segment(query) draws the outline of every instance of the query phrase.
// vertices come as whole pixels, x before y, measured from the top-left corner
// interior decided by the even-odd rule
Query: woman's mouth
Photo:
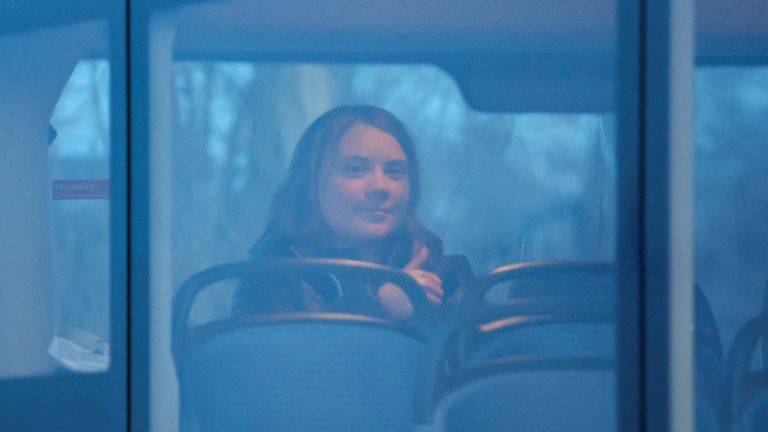
[[[379,222],[394,215],[394,211],[389,208],[364,208],[360,210],[370,220],[375,222]]]

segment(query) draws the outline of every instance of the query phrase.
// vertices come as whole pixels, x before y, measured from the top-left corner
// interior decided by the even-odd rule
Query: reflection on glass
[[[768,250],[768,181],[768,128],[765,121],[768,116],[768,69],[764,67],[722,67],[700,67],[696,71],[695,152],[695,276],[713,312],[702,314],[697,304],[697,322],[703,316],[711,315],[709,328],[697,328],[697,394],[707,395],[722,408],[720,414],[725,425],[743,430],[758,431],[768,427],[768,387],[764,385],[768,372],[766,353],[767,322],[758,320],[768,312],[768,262],[765,258]]]
[[[50,122],[53,133],[49,147],[49,177],[51,181],[51,196],[52,266],[54,297],[54,318],[55,334],[48,351],[63,369],[81,372],[105,371],[109,363],[109,228],[109,135],[110,131],[108,90],[109,82],[109,67],[107,61],[82,61],[75,67],[54,111]]]
[[[0,206],[4,209],[0,218],[0,286],[0,347],[0,376],[36,376],[68,371],[93,372],[106,370],[109,360],[109,215],[109,132],[108,69],[106,61],[80,61],[86,56],[105,57],[105,21],[101,20],[14,33],[0,33],[0,94],[0,122],[4,143],[4,154],[0,161]],[[15,23],[23,27],[37,25],[33,21]]]

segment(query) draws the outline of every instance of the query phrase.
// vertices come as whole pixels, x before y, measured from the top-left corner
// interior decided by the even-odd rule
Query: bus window
[[[407,123],[418,151],[422,185],[419,219],[443,239],[446,254],[466,254],[479,274],[503,265],[535,261],[611,261],[613,257],[615,208],[614,120],[610,113],[482,113],[468,107],[450,76],[435,66],[419,65],[248,63],[181,61],[174,63],[174,101],[169,198],[171,206],[170,288],[178,287],[190,275],[214,264],[245,259],[265,228],[272,199],[288,169],[289,162],[303,129],[315,118],[337,105],[368,104],[385,108]],[[198,312],[210,317],[226,317],[232,302],[224,296],[201,303]]]
[[[125,391],[127,383],[126,242],[127,213],[126,178],[125,6],[123,1],[87,2],[65,5],[48,2],[4,1],[0,29],[0,133],[4,150],[0,162],[0,347],[0,430],[126,430],[128,416]]]
[[[86,60],[77,64],[52,114],[48,161],[51,190],[51,256],[54,278],[54,327],[56,331],[49,350],[61,369],[82,372],[96,372],[106,370],[109,364],[110,316],[110,270],[109,199],[110,195],[109,168],[110,154],[109,89],[109,66],[106,61]]]
[[[695,311],[697,322],[703,317],[711,325],[697,327],[695,335],[695,392],[715,401],[721,401],[720,420],[726,428],[742,428],[746,430],[762,430],[768,427],[765,416],[767,388],[764,380],[768,371],[768,335],[764,321],[760,324],[759,319],[768,313],[768,263],[765,258],[768,247],[768,231],[765,216],[768,205],[766,182],[768,175],[768,129],[764,120],[768,112],[768,47],[765,43],[765,21],[768,11],[763,4],[748,3],[724,13],[724,1],[710,1],[696,5],[696,63],[692,83],[695,100],[693,116],[694,160],[693,199],[694,277],[706,302],[705,308],[697,298]],[[696,405],[697,430],[705,430],[703,419],[718,416]]]
[[[175,104],[171,152],[175,167],[172,171],[173,286],[177,286],[190,274],[211,264],[243,258],[264,229],[272,197],[283,179],[301,132],[313,119],[334,106],[363,103],[383,107],[405,121],[417,145],[423,189],[419,217],[444,239],[446,251],[466,253],[480,273],[505,264],[528,261],[569,260],[609,261],[613,257],[615,206],[614,192],[615,174],[613,117],[608,113],[485,113],[474,110],[465,103],[454,81],[440,68],[428,65],[320,64],[201,62],[180,61],[174,64]],[[476,222],[467,227],[467,218]]]
[[[151,43],[144,59],[151,60],[147,115],[134,120],[149,127],[146,157],[135,166],[147,167],[149,219],[149,287],[145,290],[153,316],[150,326],[150,429],[172,430],[190,420],[177,417],[182,406],[171,347],[172,298],[189,276],[223,263],[245,260],[265,229],[273,196],[283,181],[301,133],[321,114],[340,105],[363,104],[384,108],[402,120],[413,138],[421,167],[421,197],[417,217],[443,240],[445,253],[467,255],[476,274],[484,274],[502,265],[547,261],[614,262],[616,229],[616,134],[613,95],[614,47],[612,2],[602,2],[592,10],[577,11],[599,29],[586,34],[568,25],[569,10],[553,13],[534,2],[496,3],[467,21],[464,6],[410,5],[402,11],[382,3],[360,8],[269,3],[256,8],[246,2],[206,2],[140,16],[137,22],[149,29]],[[231,285],[226,285],[220,297],[205,297],[197,307],[196,317],[227,317],[232,308]],[[442,10],[447,21],[415,19],[432,7]],[[615,411],[612,389],[601,394],[609,410]],[[506,293],[493,291],[488,299],[506,301]],[[614,414],[605,417],[610,425],[617,419]]]
[[[695,155],[695,275],[710,304],[714,331],[697,333],[697,353],[697,386],[726,398],[737,398],[745,401],[739,404],[739,409],[727,414],[729,421],[745,424],[757,420],[748,414],[761,394],[766,395],[766,388],[750,393],[749,386],[759,387],[760,371],[765,374],[767,358],[757,353],[768,341],[746,352],[738,335],[752,319],[768,312],[768,265],[764,259],[768,244],[765,216],[768,205],[765,183],[768,161],[766,144],[768,130],[763,119],[768,112],[768,69],[764,66],[716,66],[704,64],[696,68]],[[727,358],[730,352],[737,357],[747,354],[757,359],[751,368],[758,372],[747,375],[747,369],[737,372],[725,364],[738,364],[736,358]],[[717,387],[718,380],[728,380],[734,387]],[[763,426],[754,426],[757,431]]]
[[[2,256],[4,289],[0,303],[4,309],[3,346],[18,349],[5,349],[0,361],[0,376],[47,375],[58,371],[93,372],[105,371],[109,365],[110,269],[109,181],[110,139],[109,69],[106,61],[79,61],[84,56],[103,51],[105,24],[87,23],[56,29],[49,29],[4,37],[2,41],[4,74],[2,81],[5,107],[3,114],[4,130],[10,146],[4,159],[3,201],[4,211]],[[58,43],[70,47],[53,53],[46,50],[58,49]],[[31,52],[46,53],[35,57]]]

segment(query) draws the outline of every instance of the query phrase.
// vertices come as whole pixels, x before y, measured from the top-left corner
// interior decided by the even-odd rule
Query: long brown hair
[[[432,243],[440,240],[415,220],[414,213],[420,197],[419,167],[418,160],[412,139],[405,126],[396,116],[381,108],[368,105],[347,105],[334,108],[322,115],[310,124],[301,137],[295,149],[285,180],[273,198],[270,217],[263,238],[269,235],[285,237],[302,246],[312,245],[314,250],[321,251],[329,246],[328,229],[319,211],[319,185],[322,167],[326,157],[333,157],[338,150],[339,144],[344,134],[354,126],[361,123],[375,127],[393,136],[402,148],[408,160],[409,190],[409,207],[403,229],[408,230],[413,238],[423,238],[423,243]]]

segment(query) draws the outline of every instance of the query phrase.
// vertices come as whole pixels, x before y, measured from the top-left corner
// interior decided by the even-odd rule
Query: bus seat
[[[467,288],[454,320],[439,331],[431,342],[429,358],[432,369],[426,375],[421,400],[431,401],[417,409],[420,422],[432,421],[440,431],[565,430],[587,431],[612,430],[615,419],[615,367],[614,336],[615,308],[613,301],[612,265],[603,263],[530,263],[501,267],[477,279]],[[505,289],[501,296],[491,290],[500,285]]]
[[[587,262],[544,262],[518,264],[501,267],[480,278],[470,287],[455,321],[432,346],[430,355],[432,366],[424,396],[433,398],[432,405],[418,408],[421,422],[433,418],[442,431],[468,430],[474,421],[478,431],[513,430],[560,430],[559,424],[565,430],[614,430],[616,426],[615,392],[616,360],[616,289],[613,266],[609,263]],[[722,371],[722,349],[714,317],[700,288],[695,285],[696,355],[696,431],[719,431],[720,390]],[[441,365],[440,357],[454,367],[450,371]],[[497,286],[503,287],[504,292],[490,295]]]
[[[336,275],[353,272],[392,277],[392,270],[376,266],[331,260],[295,260],[295,262],[239,263],[214,267],[193,276],[182,285],[174,300],[174,357],[180,390],[182,431],[278,430],[283,431],[311,431],[408,430],[413,426],[414,383],[425,348],[424,335],[414,327],[373,317],[336,313],[296,312],[277,314],[240,314],[189,328],[188,319],[194,299],[204,287],[226,278],[239,277],[257,272],[290,272],[295,275],[308,272],[331,271]],[[392,281],[400,286],[416,283],[398,272]],[[414,302],[414,307],[428,307],[424,299]],[[422,293],[418,287],[412,286],[405,291]]]
[[[615,383],[614,368],[610,361],[574,358],[512,357],[494,363],[476,367],[465,373],[472,376],[458,378],[463,382],[451,383],[455,387],[437,407],[436,420],[437,429],[441,431],[457,432],[462,431],[500,432],[517,430],[530,432],[559,431],[586,432],[615,430]]]
[[[548,262],[506,266],[493,270],[486,281],[479,280],[479,284],[472,288],[474,298],[469,299],[465,309],[473,309],[477,324],[473,337],[464,339],[464,355],[467,361],[474,362],[495,357],[515,355],[555,355],[615,357],[615,289],[612,266],[608,263],[590,262]],[[481,292],[488,293],[503,283],[503,300],[494,300]]]

